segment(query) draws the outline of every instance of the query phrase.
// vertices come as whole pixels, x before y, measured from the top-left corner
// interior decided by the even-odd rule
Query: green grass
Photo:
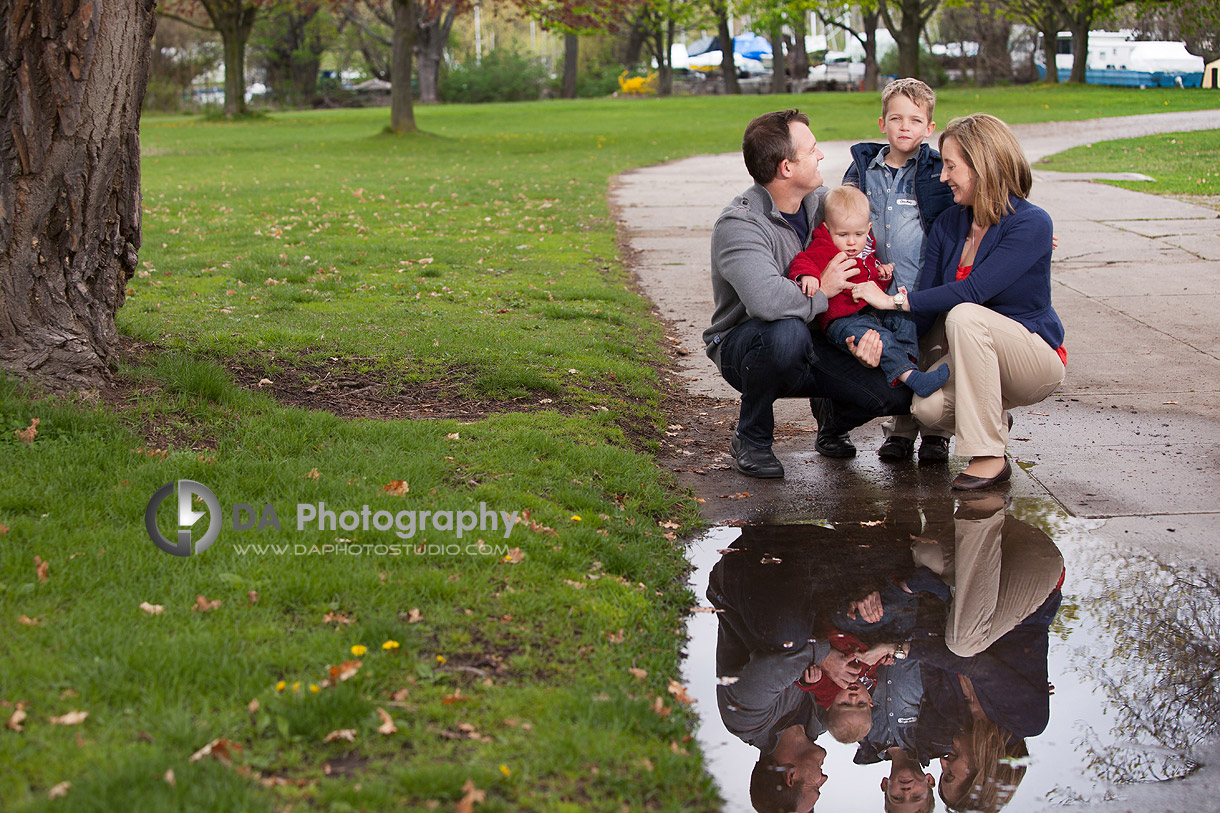
[[[488,792],[481,810],[712,809],[717,797],[690,734],[695,719],[666,693],[678,671],[679,627],[693,596],[683,587],[682,548],[658,523],[675,518],[685,534],[698,522],[696,508],[650,457],[665,421],[662,334],[622,264],[605,195],[609,177],[623,170],[697,153],[735,151],[745,122],[761,111],[797,104],[809,110],[822,140],[872,137],[878,112],[875,95],[813,94],[800,97],[693,98],[419,108],[420,136],[385,136],[386,110],[282,114],[235,123],[148,116],[143,125],[144,246],[118,326],[140,349],[120,370],[122,407],[32,397],[0,382],[0,622],[0,701],[26,703],[25,731],[0,733],[0,796],[11,809],[131,810],[416,809],[453,806],[468,778]],[[478,537],[525,553],[516,564],[499,555],[430,553],[427,546],[471,543],[431,528],[404,542],[389,531],[296,530],[296,505],[322,503],[337,509],[402,511],[529,510],[507,541],[493,532]],[[1211,106],[1215,96],[1192,92],[1024,89],[943,91],[937,120],[983,108],[1016,123]],[[274,507],[281,529],[224,530],[211,550],[184,560],[157,551],[143,531],[143,509],[156,488],[175,479],[195,479],[214,490],[226,515],[236,503]],[[274,397],[321,386],[315,405],[339,409],[338,378],[370,386],[382,399],[420,397],[412,419],[362,419],[284,406]],[[355,678],[312,692],[357,644],[370,647]],[[232,766],[187,757],[217,737],[243,745]],[[76,708],[91,713],[81,726],[51,726],[48,719]],[[426,408],[456,406],[467,420],[423,420]],[[400,545],[400,555],[352,555],[351,545]],[[393,714],[398,733],[379,735],[378,706]],[[251,544],[303,547],[301,556],[246,549]],[[348,727],[357,740],[322,743],[326,733]],[[199,595],[223,602],[211,612],[190,611]],[[72,781],[67,797],[49,803],[48,788]],[[394,479],[410,484],[402,497],[382,491]],[[38,417],[32,445],[14,437]],[[165,606],[160,616],[140,611],[141,601]],[[45,583],[37,576],[35,556],[49,564]],[[327,613],[341,614],[351,625],[324,622]]]
[[[1138,138],[1099,142],[1075,148],[1043,159],[1038,165],[1051,170],[1069,172],[1110,172],[1135,171],[1155,178],[1153,182],[1105,181],[1120,187],[1158,194],[1215,196],[1220,194],[1220,168],[1216,160],[1220,153],[1220,130],[1160,134]]]

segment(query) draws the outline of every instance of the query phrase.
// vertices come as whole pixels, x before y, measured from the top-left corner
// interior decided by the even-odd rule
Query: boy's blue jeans
[[[916,361],[919,356],[917,329],[908,314],[900,311],[880,311],[867,307],[855,314],[834,319],[827,327],[826,336],[834,346],[850,354],[845,340],[849,337],[861,338],[868,329],[876,330],[880,335],[883,345],[880,367],[887,381],[893,383],[903,372],[919,369]]]

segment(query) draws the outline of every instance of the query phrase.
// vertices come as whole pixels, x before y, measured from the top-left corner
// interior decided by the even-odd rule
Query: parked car
[[[822,65],[812,66],[804,83],[805,89],[832,90],[840,88],[857,88],[864,78],[865,66],[863,62],[853,62],[847,53],[839,51],[827,51]]]

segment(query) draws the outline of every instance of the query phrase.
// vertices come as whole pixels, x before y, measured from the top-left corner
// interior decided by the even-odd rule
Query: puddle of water
[[[911,662],[923,660],[918,723],[903,729],[909,751],[926,751],[927,771],[941,784],[945,733],[965,726],[951,700],[958,671],[974,672],[977,715],[997,717],[1010,729],[1026,728],[1027,768],[1017,784],[1001,781],[1008,804],[983,808],[1027,811],[1125,798],[1124,788],[1188,776],[1213,752],[1220,722],[1220,579],[1204,571],[1178,568],[1103,545],[1090,532],[1098,523],[1073,519],[1050,505],[1022,499],[1005,508],[939,499],[879,517],[851,522],[716,528],[690,546],[691,585],[706,610],[714,609],[706,596],[714,568],[724,611],[692,614],[683,677],[703,720],[697,735],[729,811],[750,811],[750,777],[761,752],[725,727],[759,717],[716,698],[723,677],[740,679],[720,692],[790,709],[808,698],[795,717],[781,718],[777,728],[812,719],[806,729],[826,752],[819,810],[883,809],[882,781],[893,763],[854,764],[858,748],[823,733],[827,712],[813,710],[813,696],[790,688],[803,667],[775,682],[775,667],[765,673],[785,698],[743,689],[740,680],[754,675],[726,643],[717,675],[718,628],[760,630],[751,647],[752,663],[775,663],[774,654],[790,643],[797,649],[805,645],[796,628],[825,641],[825,627],[814,633],[811,617],[896,573],[911,576],[919,561],[955,589],[946,605],[923,593],[919,621],[908,636],[926,638],[913,646]],[[1029,622],[1010,632],[1025,611],[1038,607],[1063,569],[1066,574],[1057,611],[1043,603],[1042,645]],[[1053,694],[1037,690],[1039,645]],[[980,650],[967,661],[941,657],[948,645],[959,651]],[[742,735],[769,746],[775,735],[755,729]],[[1002,676],[986,663],[1014,665],[1016,672]],[[797,618],[779,616],[793,607]]]

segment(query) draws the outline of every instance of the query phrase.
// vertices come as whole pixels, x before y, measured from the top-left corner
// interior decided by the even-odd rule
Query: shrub
[[[919,56],[920,78],[931,87],[935,88],[945,86],[948,80],[946,71],[942,65],[940,58],[935,56],[921,43],[919,49]],[[887,75],[900,76],[898,68],[898,48],[892,48],[879,62],[878,71],[881,76]]]
[[[651,71],[645,76],[628,77],[628,71],[624,69],[618,78],[618,83],[621,93],[625,95],[657,95],[657,74]]]
[[[546,70],[540,62],[513,49],[502,48],[488,52],[479,63],[470,53],[464,62],[456,65],[442,75],[438,93],[443,102],[476,103],[535,100],[541,97],[547,78]]]

